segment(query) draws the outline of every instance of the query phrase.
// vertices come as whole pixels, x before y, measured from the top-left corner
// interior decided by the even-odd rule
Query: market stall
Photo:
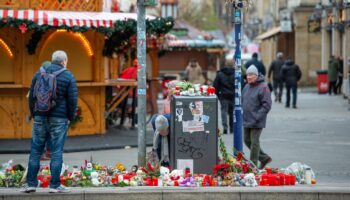
[[[0,10],[0,57],[1,61],[0,90],[0,138],[31,138],[31,124],[28,120],[29,114],[26,96],[30,86],[32,77],[44,61],[50,61],[52,53],[56,50],[62,50],[68,53],[68,68],[74,75],[78,83],[79,97],[78,103],[80,120],[69,129],[69,136],[96,134],[103,134],[106,130],[104,114],[106,110],[105,97],[106,87],[110,85],[118,86],[118,82],[111,83],[110,79],[117,79],[123,65],[127,65],[130,61],[122,58],[130,52],[132,40],[136,32],[136,13],[74,12],[60,11],[29,10]],[[160,19],[148,16],[147,23],[154,28],[148,30],[149,35],[156,37],[161,33],[168,30],[172,23],[171,19]],[[149,53],[151,76],[157,76],[157,44],[149,45]]]

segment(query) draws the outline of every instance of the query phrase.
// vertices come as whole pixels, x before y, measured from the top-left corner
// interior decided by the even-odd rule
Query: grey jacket
[[[246,84],[242,92],[242,97],[243,119],[243,126],[246,128],[265,128],[266,124],[267,113],[270,111],[272,103],[271,98],[271,94],[266,82],[264,80],[264,76],[260,75],[256,82],[250,84]]]

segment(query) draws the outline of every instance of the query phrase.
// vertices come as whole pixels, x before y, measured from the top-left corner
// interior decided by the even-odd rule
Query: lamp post
[[[144,166],[146,162],[146,142],[145,138],[146,130],[146,46],[147,48],[146,39],[146,32],[145,9],[145,0],[138,0],[137,3],[137,56],[139,65],[137,77],[138,77],[138,90],[137,88],[138,100],[138,130],[138,166]]]
[[[233,37],[235,38],[235,52],[233,60],[235,61],[234,66],[235,64],[235,94],[234,103],[235,107],[234,112],[234,132],[233,136],[234,152],[232,153],[236,154],[243,151],[243,111],[241,105],[241,81],[242,77],[241,72],[242,63],[241,58],[241,45],[242,35],[243,13],[243,8],[251,6],[254,2],[254,0],[226,0],[225,3],[232,6],[233,17],[232,21],[234,25],[234,29],[235,29]]]
[[[242,9],[243,5],[241,0],[233,4],[233,10],[234,16],[233,20],[235,31],[234,35],[236,47],[235,45],[235,52],[234,57],[236,69],[235,72],[235,96],[234,100],[235,105],[234,114],[234,136],[233,140],[234,148],[234,154],[236,154],[243,151],[243,118],[242,114],[243,111],[241,105],[241,69],[242,65],[241,58],[241,54],[242,24]]]

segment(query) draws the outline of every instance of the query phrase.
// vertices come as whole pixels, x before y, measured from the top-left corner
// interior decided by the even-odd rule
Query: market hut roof
[[[192,48],[199,49],[220,48],[224,48],[226,45],[225,41],[220,38],[218,38],[212,34],[211,33],[202,31],[198,29],[183,21],[175,21],[173,29],[167,34],[166,39],[167,37],[166,47],[170,50],[178,48]]]
[[[0,19],[5,19],[9,18],[13,19],[33,21],[36,25],[47,25],[55,27],[63,26],[67,26],[74,27],[72,26],[85,27],[89,27],[100,28],[98,27],[112,28],[115,21],[122,21],[131,19],[133,20],[137,20],[137,13],[120,13],[98,12],[82,12],[60,11],[36,10],[0,10]],[[152,20],[156,17],[150,16],[146,16],[147,20]]]

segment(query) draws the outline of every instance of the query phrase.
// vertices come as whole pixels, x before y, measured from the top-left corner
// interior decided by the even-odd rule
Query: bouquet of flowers
[[[83,119],[82,115],[82,111],[81,107],[78,107],[76,114],[76,116],[71,122],[70,120],[69,126],[73,128],[74,128],[77,123],[82,121]]]

